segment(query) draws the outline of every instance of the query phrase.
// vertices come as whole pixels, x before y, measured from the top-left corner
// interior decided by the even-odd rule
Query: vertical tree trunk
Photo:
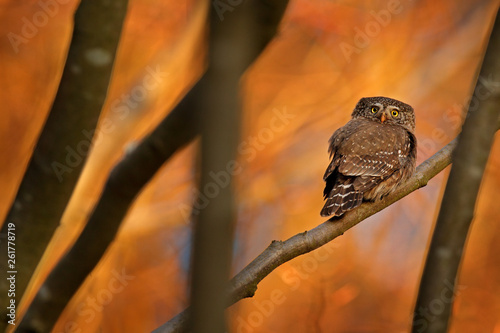
[[[424,269],[414,313],[412,328],[412,333],[442,333],[448,330],[454,297],[460,288],[456,286],[459,267],[463,254],[463,250],[473,217],[476,200],[483,174],[497,127],[500,114],[500,88],[492,86],[481,86],[485,81],[479,79],[472,97],[478,108],[474,109],[470,106],[452,162],[452,167],[445,191]],[[500,19],[498,15],[495,21],[479,76],[486,79],[492,76],[497,77],[500,73]]]
[[[227,290],[229,281],[232,252],[233,227],[236,217],[236,211],[233,194],[232,176],[242,169],[236,163],[236,149],[239,138],[240,116],[239,79],[257,52],[256,41],[255,11],[254,3],[242,3],[232,7],[232,11],[220,9],[215,2],[210,13],[209,42],[209,69],[200,83],[202,94],[200,101],[202,138],[201,151],[201,168],[200,193],[197,202],[202,204],[193,206],[192,215],[195,222],[191,279],[191,302],[192,306],[191,329],[194,333],[227,331],[224,312],[228,302]]]

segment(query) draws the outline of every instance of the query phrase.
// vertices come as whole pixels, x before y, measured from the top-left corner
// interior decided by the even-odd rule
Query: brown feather
[[[344,126],[335,131],[329,141],[329,150],[331,161],[324,175],[325,184],[324,195],[326,202],[321,212],[321,216],[339,216],[361,204],[363,200],[378,200],[391,192],[401,183],[410,177],[415,170],[416,152],[416,139],[413,133],[414,129],[414,114],[411,106],[395,100],[383,97],[362,98],[353,113],[353,118]],[[384,107],[391,111],[396,107],[405,118],[403,122],[399,119],[387,118],[384,113],[384,123],[379,121],[380,114],[373,114],[370,108],[375,105],[385,112]]]

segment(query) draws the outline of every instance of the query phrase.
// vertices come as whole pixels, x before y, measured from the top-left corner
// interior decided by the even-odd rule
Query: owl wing
[[[325,182],[329,176],[335,171],[339,164],[339,155],[335,153],[345,139],[349,129],[348,126],[349,123],[344,126],[336,130],[329,140],[329,146],[328,150],[331,160],[331,161],[325,172],[323,178]]]
[[[403,157],[407,156],[409,147],[407,144],[408,134],[406,130],[400,127],[383,125],[369,121],[358,121],[360,124],[356,127],[356,131],[345,137],[341,144],[336,150],[339,159],[338,166],[339,172],[345,175],[352,176],[366,176],[386,178],[401,167]]]
[[[324,179],[326,183],[324,193],[326,202],[321,213],[322,216],[340,216],[345,212],[360,205],[363,199],[363,194],[376,186],[389,177],[397,170],[401,169],[402,157],[408,156],[408,151],[411,147],[407,142],[408,134],[403,128],[395,127],[390,127],[361,119],[353,119],[342,128],[336,131],[330,140],[330,149],[332,160],[325,173]]]

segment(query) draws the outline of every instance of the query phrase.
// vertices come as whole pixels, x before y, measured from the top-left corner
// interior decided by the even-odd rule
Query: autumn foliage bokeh
[[[322,204],[323,172],[328,163],[327,144],[329,136],[349,119],[351,110],[360,97],[384,95],[412,104],[416,112],[419,164],[457,136],[499,1],[424,1],[399,0],[363,1],[291,0],[275,37],[242,77],[242,132],[238,158],[243,168],[236,178],[238,216],[234,247],[234,273],[242,269],[274,239],[284,239],[324,222],[319,214]],[[430,181],[429,185],[389,207],[321,249],[284,264],[262,281],[254,298],[241,301],[229,309],[231,332],[408,332],[422,266],[447,172]],[[204,14],[196,10],[196,1],[131,0],[109,90],[93,149],[60,225],[31,286],[33,292],[81,230],[113,165],[159,122],[205,70]],[[131,208],[115,242],[65,310],[54,331],[65,332],[70,328],[87,332],[149,332],[187,307],[191,236],[190,208],[198,193],[195,186],[197,140],[169,160],[148,185]],[[59,5],[56,14],[26,42],[13,46],[9,33],[21,35],[24,23],[41,10],[39,1],[0,0],[0,66],[2,113],[0,124],[0,149],[2,153],[0,213],[4,218],[12,202],[57,89],[71,35],[72,14],[78,4],[74,1]],[[500,242],[494,240],[500,232],[500,207],[496,201],[500,187],[500,143],[497,135],[484,177],[460,275],[451,332],[500,332]],[[139,103],[130,98],[132,91],[152,74],[157,83]],[[431,321],[442,300],[438,300],[426,310]],[[495,84],[500,86],[500,77],[480,77]]]

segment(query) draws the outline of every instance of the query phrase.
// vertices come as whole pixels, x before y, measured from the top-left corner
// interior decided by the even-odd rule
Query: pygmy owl
[[[363,200],[368,201],[379,200],[393,191],[413,174],[415,170],[417,146],[415,134],[415,115],[412,107],[397,100],[385,97],[369,97],[360,99],[351,115],[351,120],[344,126],[335,131],[329,141],[329,150],[331,161],[324,175],[325,186],[324,195],[326,202],[321,212],[321,216],[339,216],[361,204]]]

